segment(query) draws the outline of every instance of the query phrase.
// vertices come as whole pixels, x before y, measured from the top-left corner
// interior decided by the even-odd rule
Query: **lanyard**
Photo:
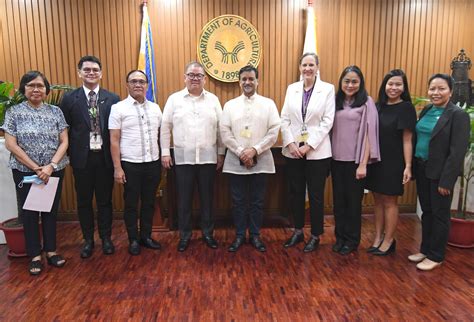
[[[313,86],[307,91],[304,90],[304,84],[303,86],[303,90],[302,105],[301,110],[303,122],[305,121],[306,113],[307,115],[307,110],[312,93],[314,88],[314,83]]]

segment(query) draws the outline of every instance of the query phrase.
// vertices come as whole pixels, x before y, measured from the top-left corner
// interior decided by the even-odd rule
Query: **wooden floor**
[[[221,247],[214,251],[205,247],[201,240],[194,239],[186,253],[176,252],[177,232],[155,234],[165,248],[160,251],[143,250],[139,257],[128,256],[126,235],[122,221],[114,222],[113,238],[118,250],[114,256],[102,255],[99,244],[92,258],[85,260],[79,259],[80,229],[78,223],[62,223],[58,225],[58,248],[68,261],[63,269],[47,267],[40,277],[30,277],[27,271],[27,259],[7,259],[7,246],[0,246],[0,321],[104,320],[179,321],[385,321],[474,321],[474,250],[464,250],[448,247],[446,263],[432,272],[420,272],[406,258],[409,254],[417,251],[420,237],[420,224],[415,215],[403,215],[398,229],[397,252],[385,258],[372,256],[365,253],[373,234],[372,217],[363,218],[363,238],[359,252],[347,257],[332,253],[331,246],[334,240],[332,218],[326,219],[326,232],[316,253],[304,254],[302,248],[286,250],[281,245],[291,232],[289,228],[267,228],[262,230],[268,249],[267,253],[259,253],[247,244],[236,254],[227,253],[227,248],[234,236],[232,228],[217,228],[216,235]]]

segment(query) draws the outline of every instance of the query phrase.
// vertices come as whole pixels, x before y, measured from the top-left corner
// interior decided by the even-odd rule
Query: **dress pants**
[[[290,205],[294,215],[295,229],[303,229],[305,221],[306,185],[308,189],[308,196],[310,208],[311,232],[312,236],[320,236],[324,231],[324,192],[326,179],[330,171],[331,158],[316,160],[306,160],[306,158],[297,159],[285,158],[286,160],[290,199]]]
[[[160,180],[161,174],[161,166],[160,159],[156,161],[141,163],[135,163],[123,161],[121,162],[126,178],[126,182],[124,185],[124,219],[128,235],[129,241],[138,240],[139,237],[143,239],[151,237],[156,193]],[[138,213],[138,208],[139,200],[141,205],[140,212],[140,231],[139,233],[137,223]]]
[[[452,193],[447,196],[443,196],[438,192],[439,180],[430,179],[426,177],[425,172],[426,162],[416,158],[416,185],[421,208],[423,213],[421,218],[422,226],[422,239],[420,252],[427,255],[428,259],[437,262],[442,262],[445,258],[445,254],[450,228],[450,208],[452,200]]]
[[[178,223],[180,234],[180,239],[189,240],[192,234],[192,204],[194,192],[194,183],[197,181],[200,203],[200,224],[203,235],[213,236],[214,222],[212,216],[214,181],[216,173],[216,164],[203,164],[201,165],[176,165],[175,169],[177,188],[178,216]]]
[[[229,174],[230,184],[230,189],[233,203],[232,210],[233,217],[236,228],[236,237],[245,237],[247,228],[249,229],[250,237],[259,236],[263,218],[263,211],[267,174],[257,174],[243,175]]]
[[[112,216],[112,193],[114,181],[113,174],[113,168],[105,166],[104,153],[101,151],[97,152],[89,151],[87,163],[85,168],[73,168],[77,200],[78,216],[84,240],[94,240],[94,221],[93,198],[95,193],[97,208],[97,222],[99,235],[101,239],[107,238],[111,238]]]
[[[361,223],[362,201],[364,189],[364,180],[357,180],[355,176],[358,165],[352,161],[349,162],[332,160],[331,165],[331,172],[333,187],[333,198],[336,242],[341,242],[346,246],[357,248],[360,242],[361,234]]]
[[[61,195],[62,187],[62,183],[64,175],[64,170],[53,172],[51,176],[59,178],[58,186],[52,208],[50,212],[41,212],[22,209],[32,184],[22,183],[21,189],[19,186],[24,176],[34,175],[34,172],[22,172],[14,169],[12,172],[17,194],[18,201],[22,215],[27,255],[32,258],[41,254],[41,243],[39,231],[39,215],[41,214],[43,241],[43,250],[46,252],[52,252],[56,251],[56,226],[57,212]]]

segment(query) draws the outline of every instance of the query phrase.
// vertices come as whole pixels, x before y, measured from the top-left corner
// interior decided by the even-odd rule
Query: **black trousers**
[[[180,234],[180,238],[187,240],[191,238],[192,232],[192,203],[193,199],[195,182],[197,182],[200,202],[200,225],[203,235],[213,236],[214,222],[212,216],[214,181],[216,173],[216,164],[204,164],[202,165],[176,165],[175,169],[177,188],[178,216],[178,223]]]
[[[101,239],[107,238],[111,238],[112,216],[112,193],[114,181],[112,168],[106,166],[103,152],[94,152],[90,151],[88,157],[87,163],[85,168],[73,168],[77,201],[78,215],[84,240],[94,240],[94,221],[93,198],[95,193],[97,208],[97,222],[99,235]]]
[[[294,215],[295,228],[300,229],[304,228],[305,214],[306,185],[308,189],[308,196],[310,208],[311,235],[318,236],[324,233],[324,192],[326,179],[330,170],[331,158],[317,160],[313,160],[285,158],[286,159],[290,198],[290,205]]]
[[[249,231],[250,237],[259,236],[263,220],[263,214],[264,200],[266,189],[267,174],[262,173],[260,174],[241,175],[233,174],[229,174],[229,178],[230,190],[232,198],[232,211],[235,227],[236,225],[236,237],[245,237],[247,228]]]
[[[129,240],[136,240],[139,238],[150,238],[152,231],[152,226],[156,193],[161,177],[161,164],[159,160],[156,161],[141,163],[121,162],[126,178],[126,182],[124,185],[124,218]],[[138,213],[138,208],[139,200],[141,205],[140,212],[140,231],[139,233],[137,223]]]
[[[364,180],[357,180],[355,176],[358,165],[354,162],[349,162],[332,160],[331,165],[331,172],[333,188],[333,197],[336,241],[344,244],[350,247],[358,247],[361,236],[361,222],[362,202],[364,187]]]
[[[59,177],[59,182],[52,208],[50,212],[40,212],[22,209],[32,184],[23,183],[21,189],[19,185],[24,176],[34,175],[34,172],[22,172],[14,169],[12,172],[18,200],[22,214],[26,247],[27,255],[32,258],[41,254],[41,244],[39,228],[39,215],[41,215],[43,242],[43,250],[46,252],[52,252],[56,251],[56,226],[57,212],[61,195],[62,187],[62,183],[64,175],[64,170],[53,172],[52,177]]]
[[[439,180],[428,179],[425,174],[425,167],[426,163],[422,160],[416,159],[416,183],[418,195],[422,211],[422,239],[420,252],[427,255],[428,259],[437,262],[442,262],[445,258],[445,254],[450,228],[450,211],[452,199],[452,193],[447,196],[443,196],[438,192]]]

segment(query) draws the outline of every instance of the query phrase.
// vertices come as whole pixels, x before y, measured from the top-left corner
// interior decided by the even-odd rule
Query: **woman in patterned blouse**
[[[9,166],[12,170],[13,178],[15,183],[19,205],[23,206],[32,184],[22,182],[25,176],[37,175],[44,183],[48,183],[49,177],[59,177],[59,182],[51,212],[42,212],[20,209],[20,215],[23,221],[27,253],[31,260],[29,267],[30,275],[39,275],[43,269],[41,258],[41,244],[39,230],[39,215],[41,214],[43,241],[43,246],[48,264],[57,267],[63,267],[66,261],[56,253],[56,217],[59,204],[64,169],[68,163],[68,159],[65,155],[68,145],[67,124],[61,111],[58,107],[42,102],[50,92],[50,85],[45,76],[40,71],[28,71],[21,79],[19,91],[25,96],[27,100],[7,110],[4,124],[6,148],[11,152]]]

